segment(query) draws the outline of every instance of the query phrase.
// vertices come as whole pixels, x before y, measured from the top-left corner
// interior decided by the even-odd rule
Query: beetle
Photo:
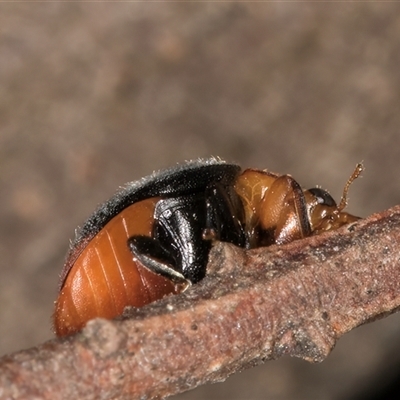
[[[345,186],[339,206],[327,191],[317,188],[305,190],[289,175],[279,175],[266,170],[248,169],[243,171],[238,165],[230,164],[216,158],[192,161],[151,175],[138,181],[129,183],[96,210],[76,233],[75,240],[71,243],[61,275],[53,320],[56,336],[63,336],[78,332],[91,319],[98,317],[113,318],[121,314],[126,306],[140,307],[170,294],[177,294],[204,278],[210,249],[214,240],[224,241],[247,249],[274,244],[283,244],[312,235],[338,228],[343,225],[356,221],[360,218],[343,211],[347,204],[347,193],[352,181],[360,175],[363,167],[359,163]]]

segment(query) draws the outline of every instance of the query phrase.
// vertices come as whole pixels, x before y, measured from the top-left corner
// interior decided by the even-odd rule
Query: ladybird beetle
[[[247,249],[274,244],[283,244],[312,235],[337,228],[360,219],[343,211],[347,203],[347,192],[352,181],[358,177],[363,167],[359,163],[344,188],[342,199],[339,206],[326,191],[319,188],[305,190],[289,175],[281,175],[262,170],[250,169],[242,171],[240,167],[215,158],[206,160],[192,161],[151,175],[138,181],[129,183],[109,200],[100,206],[76,233],[76,238],[71,244],[60,279],[59,294],[55,305],[54,320],[55,333],[59,336],[69,335],[83,328],[88,320],[98,317],[113,318],[121,314],[126,306],[140,307],[170,294],[177,294],[205,277],[209,251],[214,240],[225,241]]]

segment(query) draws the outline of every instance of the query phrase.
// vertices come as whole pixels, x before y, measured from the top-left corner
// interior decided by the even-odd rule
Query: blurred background
[[[338,199],[356,163],[363,160],[367,170],[351,187],[349,211],[362,217],[400,203],[400,188],[395,174],[400,165],[400,4],[388,3],[162,3],[52,3],[2,3],[0,14],[0,355],[31,347],[53,337],[50,318],[64,256],[75,229],[103,201],[110,197],[121,184],[185,160],[213,155],[242,165],[291,174],[306,188],[320,185]],[[297,359],[283,359],[237,374],[221,384],[205,386],[173,398],[177,400],[214,399],[371,399],[400,369],[400,314],[359,328],[342,338],[328,360],[316,366]]]

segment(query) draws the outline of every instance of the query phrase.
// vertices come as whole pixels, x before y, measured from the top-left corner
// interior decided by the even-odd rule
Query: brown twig
[[[237,371],[283,355],[290,355],[316,362],[322,361],[329,353],[340,336],[359,325],[395,311],[400,305],[399,245],[400,241],[400,205],[352,225],[324,235],[320,235],[279,247],[273,246],[246,252],[231,245],[218,243],[212,251],[207,278],[179,296],[173,296],[138,310],[130,310],[121,321],[94,320],[79,334],[63,340],[53,340],[35,348],[4,357],[0,361],[0,399],[59,399],[63,398],[90,399],[160,398],[190,389],[204,383],[220,381]]]

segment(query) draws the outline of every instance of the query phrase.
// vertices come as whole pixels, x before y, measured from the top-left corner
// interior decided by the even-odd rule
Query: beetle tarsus
[[[190,281],[188,280],[172,266],[170,256],[166,250],[162,248],[159,242],[149,237],[143,236],[137,236],[129,239],[128,244],[134,258],[138,259],[142,264],[153,272],[161,275],[172,280],[177,284],[181,284],[185,286],[190,286]]]

